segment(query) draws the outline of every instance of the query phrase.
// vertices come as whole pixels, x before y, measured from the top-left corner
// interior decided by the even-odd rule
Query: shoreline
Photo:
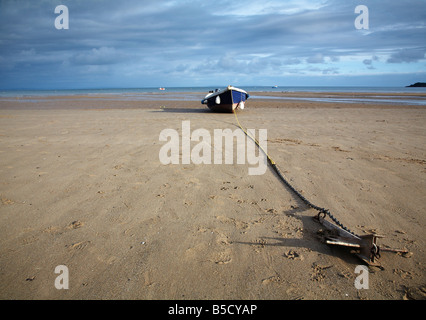
[[[123,93],[75,95],[13,97],[0,97],[0,109],[57,109],[63,108],[64,103],[75,102],[74,108],[92,109],[101,108],[112,109],[116,108],[123,109],[146,108],[154,105],[173,108],[180,107],[192,108],[201,110],[206,108],[199,103],[205,94],[197,92],[167,92],[163,93]],[[256,108],[256,107],[269,108],[315,107],[319,105],[323,107],[350,108],[362,107],[369,108],[426,108],[426,93],[378,93],[358,92],[354,93],[332,92],[280,92],[250,92],[250,97],[246,106]]]

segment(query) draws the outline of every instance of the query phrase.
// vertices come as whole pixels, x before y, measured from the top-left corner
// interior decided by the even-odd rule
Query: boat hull
[[[245,101],[249,98],[249,94],[243,90],[229,86],[226,90],[218,91],[208,94],[202,101],[203,104],[206,104],[209,109],[215,112],[232,112],[237,109],[243,109]]]

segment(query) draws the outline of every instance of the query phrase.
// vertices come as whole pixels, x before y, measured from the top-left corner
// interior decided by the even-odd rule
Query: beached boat
[[[232,112],[237,109],[243,110],[244,108],[245,101],[249,98],[249,94],[245,91],[241,89],[232,86],[228,86],[228,87],[222,90],[217,89],[214,91],[210,91],[200,103],[205,104],[213,111],[220,112]]]

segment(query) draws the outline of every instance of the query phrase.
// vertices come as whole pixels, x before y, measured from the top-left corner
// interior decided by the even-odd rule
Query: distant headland
[[[408,87],[426,87],[426,83],[422,82],[417,82],[417,83],[409,85],[410,86],[405,86]]]

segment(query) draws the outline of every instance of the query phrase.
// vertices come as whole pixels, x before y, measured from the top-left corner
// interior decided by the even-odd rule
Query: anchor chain
[[[275,163],[270,161],[270,163],[273,168],[277,174],[280,178],[290,190],[300,198],[305,204],[314,209],[318,211],[319,211],[318,216],[322,215],[321,214],[329,216],[332,221],[337,225],[346,231],[352,234],[353,235],[358,236],[352,231],[341,223],[338,219],[331,214],[329,210],[322,207],[317,206],[312,203],[290,184],[285,178],[280,171]]]

